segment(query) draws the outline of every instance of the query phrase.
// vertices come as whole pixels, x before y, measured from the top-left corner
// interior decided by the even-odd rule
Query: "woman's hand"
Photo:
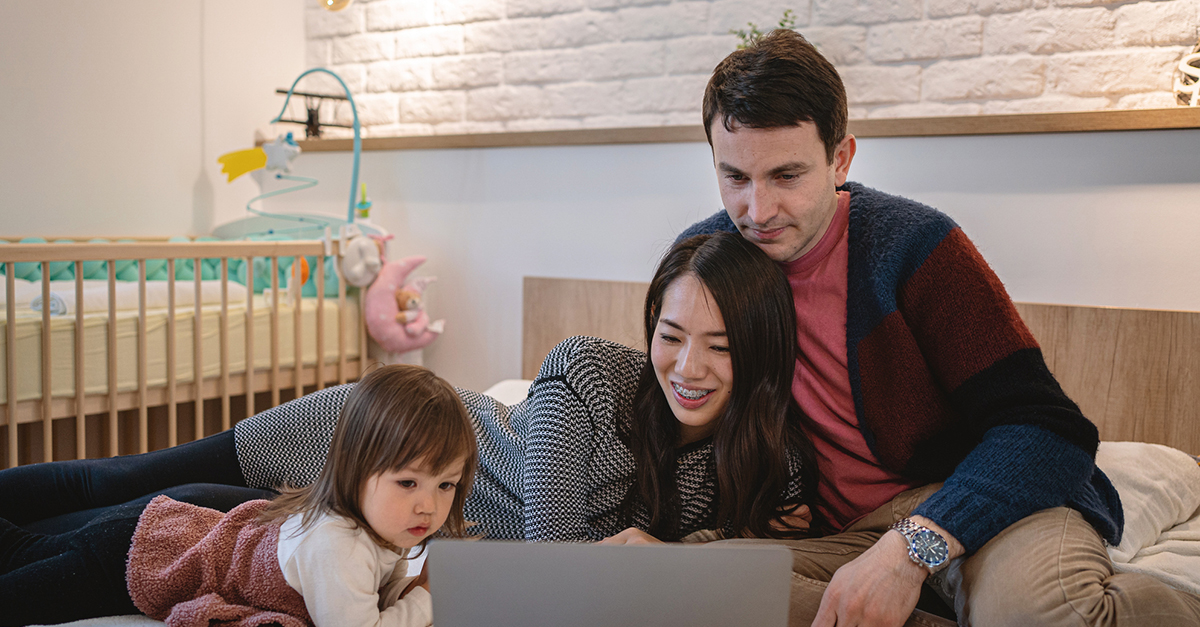
[[[598,544],[617,545],[650,544],[659,544],[663,542],[641,530],[636,528],[630,527],[613,536],[601,540]]]
[[[429,592],[429,583],[427,571],[428,562],[426,561],[423,565],[420,574],[409,583],[401,593],[400,598],[407,596],[415,587],[419,586],[424,588]]]
[[[796,506],[789,511],[785,512],[781,511],[779,517],[770,521],[770,526],[775,530],[780,532],[797,531],[797,530],[804,531],[808,530],[812,521],[812,514],[808,505],[802,504]]]

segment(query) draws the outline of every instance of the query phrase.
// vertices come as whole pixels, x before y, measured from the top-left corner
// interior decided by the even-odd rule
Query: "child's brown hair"
[[[432,473],[438,473],[460,459],[464,460],[463,474],[442,532],[453,537],[461,537],[465,531],[463,505],[472,483],[478,457],[475,435],[465,408],[454,389],[442,379],[425,368],[407,365],[391,365],[378,368],[362,378],[350,393],[342,409],[325,464],[315,483],[303,488],[285,491],[262,513],[260,520],[267,522],[303,513],[302,529],[314,523],[321,513],[335,514],[357,523],[380,547],[395,548],[368,525],[362,513],[361,494],[366,481],[377,474],[402,468],[414,462],[423,462]]]

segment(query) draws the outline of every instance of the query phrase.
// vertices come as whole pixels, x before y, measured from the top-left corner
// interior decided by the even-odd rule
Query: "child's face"
[[[387,471],[370,477],[364,485],[361,502],[364,518],[375,532],[396,546],[402,548],[411,548],[442,527],[451,509],[463,472],[465,460],[454,462],[437,474],[431,472],[421,459],[396,471]]]

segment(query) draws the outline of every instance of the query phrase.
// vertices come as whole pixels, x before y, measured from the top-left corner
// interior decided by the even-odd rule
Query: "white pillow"
[[[483,392],[484,394],[493,398],[505,405],[513,405],[525,400],[533,380],[513,379],[509,379],[498,382]]]

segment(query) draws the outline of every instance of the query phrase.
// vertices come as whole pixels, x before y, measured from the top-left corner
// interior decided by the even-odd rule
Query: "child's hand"
[[[400,598],[404,597],[417,586],[423,587],[429,592],[428,573],[427,575],[428,562],[426,561],[423,565],[422,569],[419,575],[411,581],[401,593]]]
[[[615,535],[602,540],[597,544],[619,545],[642,544],[657,544],[663,542],[639,529],[631,527]]]

